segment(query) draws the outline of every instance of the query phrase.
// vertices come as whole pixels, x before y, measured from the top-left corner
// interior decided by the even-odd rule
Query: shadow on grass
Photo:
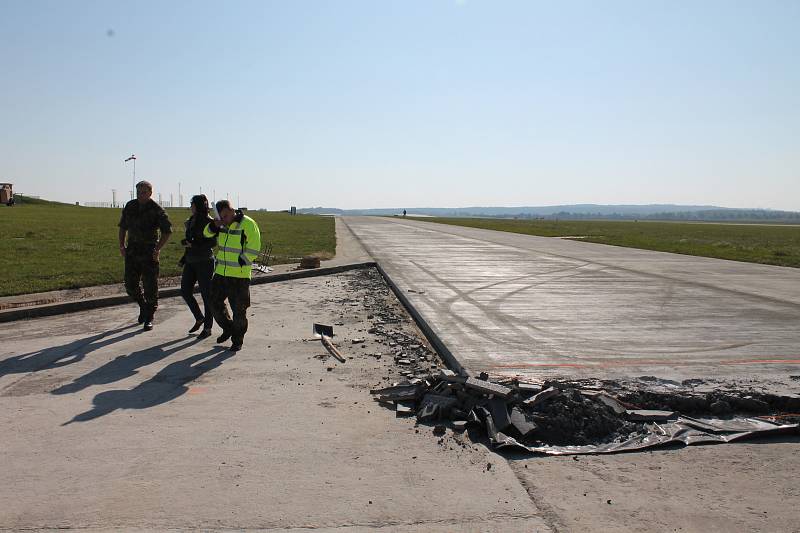
[[[31,373],[49,369],[58,368],[81,361],[91,352],[130,338],[141,333],[140,326],[132,325],[119,328],[81,339],[59,346],[48,347],[43,349],[11,357],[0,361],[0,377],[11,374]],[[135,326],[136,330],[128,331]]]
[[[206,352],[169,364],[151,378],[129,390],[113,390],[101,392],[94,397],[92,409],[77,415],[71,420],[61,425],[66,425],[76,422],[86,422],[109,414],[119,409],[148,409],[172,401],[187,392],[189,388],[187,384],[195,380],[207,372],[218,367],[227,359],[235,355],[225,347],[216,346]]]
[[[138,369],[156,362],[193,345],[200,341],[195,337],[185,337],[173,340],[124,355],[119,356],[86,374],[77,378],[72,382],[52,390],[51,394],[59,395],[79,392],[90,386],[109,384],[135,375]]]

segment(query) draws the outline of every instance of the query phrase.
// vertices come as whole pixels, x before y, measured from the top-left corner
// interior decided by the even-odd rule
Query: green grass
[[[419,220],[455,225],[550,237],[582,237],[582,241],[651,250],[740,261],[794,267],[800,267],[800,226],[737,225],[733,224],[638,221],[570,221],[457,218],[425,218]]]
[[[0,207],[0,295],[4,296],[121,282],[123,278],[123,261],[118,252],[118,231],[119,209],[89,208],[44,202],[34,205],[25,204],[11,208]],[[273,264],[292,263],[303,255],[316,254],[330,258],[335,252],[334,218],[308,215],[291,216],[286,213],[271,213],[253,211],[248,214],[256,220],[262,232],[262,243],[273,242]],[[184,251],[179,243],[183,236],[183,222],[189,215],[188,209],[167,209],[175,232],[161,254],[161,276],[173,276],[181,274],[177,262]]]

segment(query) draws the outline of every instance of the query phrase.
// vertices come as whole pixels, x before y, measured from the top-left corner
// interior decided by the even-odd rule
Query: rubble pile
[[[448,370],[441,370],[438,375],[404,382],[393,386],[371,391],[377,401],[394,408],[399,416],[415,415],[419,422],[440,423],[448,420],[456,431],[469,427],[483,428],[491,441],[496,442],[499,438],[510,436],[527,445],[580,445],[606,443],[624,440],[635,434],[644,432],[644,423],[626,415],[627,409],[594,391],[584,391],[569,387],[563,389],[547,384],[540,386],[512,382],[507,385],[490,381],[484,373],[477,378],[459,376]]]
[[[443,435],[448,424],[457,432],[472,428],[485,434],[493,446],[551,455],[613,453],[638,450],[675,443],[684,445],[732,442],[746,438],[771,434],[800,432],[800,426],[781,414],[751,418],[743,416],[692,418],[669,409],[644,409],[596,387],[579,388],[574,382],[548,382],[538,385],[517,382],[497,383],[489,380],[484,372],[477,378],[458,375],[444,368],[436,375],[404,381],[385,388],[371,390],[375,400],[396,410],[397,416],[416,416],[418,422],[434,424],[434,434]],[[745,406],[760,407],[758,403]],[[650,404],[659,404],[651,398]]]

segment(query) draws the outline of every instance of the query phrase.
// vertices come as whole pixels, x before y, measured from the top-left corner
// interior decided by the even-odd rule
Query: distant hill
[[[408,216],[466,217],[572,219],[598,219],[623,220],[632,219],[659,220],[727,221],[757,221],[800,222],[800,212],[759,209],[729,208],[707,205],[703,206],[664,204],[630,205],[574,204],[551,206],[498,207],[430,208],[406,208]],[[370,215],[377,216],[390,216],[402,213],[403,208],[360,209],[346,209],[315,207],[299,209],[298,212],[306,214],[334,214],[356,216]]]

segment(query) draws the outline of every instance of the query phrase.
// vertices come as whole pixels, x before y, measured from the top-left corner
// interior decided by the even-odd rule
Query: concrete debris
[[[378,396],[377,400],[383,402],[411,401],[415,401],[421,398],[423,394],[423,387],[419,384],[412,384],[409,383],[375,390],[370,390],[371,394]]]
[[[523,438],[527,438],[533,434],[537,429],[537,425],[533,422],[532,418],[519,408],[515,406],[512,409],[510,416],[511,424],[514,428]]]
[[[498,397],[492,397],[488,403],[488,410],[492,417],[495,426],[498,431],[505,431],[512,423],[508,411],[506,401]]]
[[[595,393],[595,397],[600,401],[606,405],[613,409],[616,414],[622,414],[627,411],[626,407],[617,399],[607,394],[603,393]]]
[[[499,384],[490,382],[484,379],[478,379],[470,377],[465,380],[466,387],[484,394],[491,394],[505,398],[511,394],[512,390],[509,388]]]
[[[561,394],[561,390],[551,387],[537,393],[529,399],[524,401],[524,404],[528,406],[533,407],[540,403],[541,403],[548,399]]]
[[[541,386],[537,384],[515,382],[513,384],[513,388],[520,392],[534,394],[541,391]]]
[[[414,410],[413,405],[408,403],[402,402],[398,402],[396,405],[396,416],[400,417],[403,416],[410,416],[414,414]]]
[[[471,423],[484,427],[491,439],[499,434],[556,445],[565,444],[598,442],[619,437],[620,433],[628,434],[642,429],[643,425],[619,416],[607,405],[591,396],[583,396],[576,388],[563,392],[553,385],[529,398],[520,388],[512,389],[502,384],[483,379],[461,377],[462,383],[452,371],[441,371],[436,375],[429,375],[416,384],[407,383],[372,391],[379,402],[414,401],[416,405],[416,414],[418,422],[430,422],[446,420],[457,422],[460,430]],[[531,403],[531,398],[539,398]]]
[[[418,420],[422,421],[449,418],[451,409],[458,404],[457,398],[450,396],[446,396],[430,393],[423,396],[417,415]]]
[[[445,366],[438,355],[422,338],[408,315],[398,306],[387,303],[395,300],[391,291],[379,273],[374,270],[366,270],[348,280],[348,286],[353,292],[364,295],[358,301],[360,305],[369,310],[368,318],[371,322],[366,331],[364,347],[368,344],[370,349],[378,351],[364,354],[380,359],[384,357],[392,357],[396,365],[387,366],[390,374],[400,374],[409,380],[423,378]],[[348,305],[352,300],[337,302],[343,306]],[[392,381],[397,377],[389,375],[385,380]]]
[[[753,435],[763,435],[779,432],[800,432],[798,424],[786,424],[791,419],[743,418],[724,419],[704,418],[690,418],[673,410],[649,408],[597,389],[593,384],[585,390],[575,383],[551,382],[535,387],[523,387],[510,382],[511,387],[485,379],[465,378],[447,369],[416,379],[414,384],[407,382],[390,387],[371,391],[378,402],[395,403],[400,414],[400,402],[406,402],[402,409],[403,414],[416,413],[417,423],[430,423],[441,429],[447,421],[455,431],[461,432],[470,427],[481,429],[492,445],[498,448],[510,447],[531,452],[551,455],[609,453],[638,450],[673,442],[692,444],[711,442],[727,442]],[[757,408],[757,404],[745,402],[745,406]],[[765,403],[763,399],[753,397],[748,399]],[[470,438],[479,435],[470,432]]]

